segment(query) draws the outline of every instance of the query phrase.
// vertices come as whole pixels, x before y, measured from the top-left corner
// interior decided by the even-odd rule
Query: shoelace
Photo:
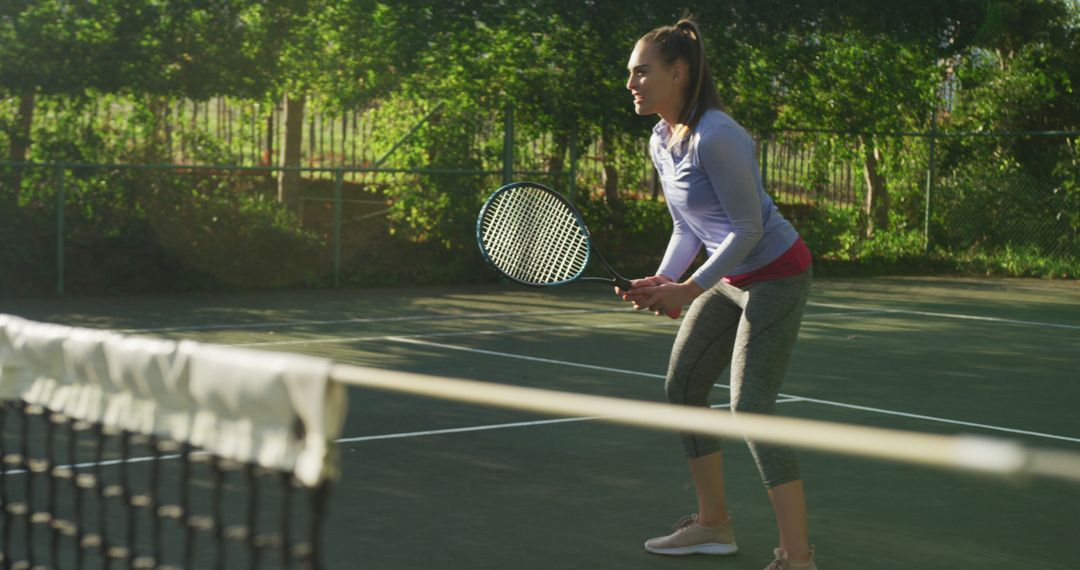
[[[677,532],[685,529],[689,527],[696,522],[697,518],[697,514],[693,514],[682,517],[675,525],[674,528]]]
[[[781,559],[776,559],[764,570],[788,570],[788,565],[787,560]]]

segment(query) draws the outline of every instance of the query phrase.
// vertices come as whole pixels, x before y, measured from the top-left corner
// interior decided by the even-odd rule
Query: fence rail
[[[592,142],[579,150],[574,137],[560,139],[539,130],[510,105],[483,122],[471,145],[483,152],[472,168],[413,168],[395,158],[416,142],[426,121],[440,112],[438,104],[393,119],[404,136],[392,140],[374,136],[382,120],[371,110],[335,114],[314,108],[307,118],[300,166],[282,167],[279,162],[282,123],[278,106],[237,106],[223,99],[199,103],[181,102],[165,110],[161,133],[131,131],[130,146],[146,144],[138,136],[164,136],[168,150],[159,162],[0,162],[0,200],[16,188],[14,206],[37,204],[32,238],[10,233],[9,242],[33,238],[38,253],[47,241],[52,249],[50,269],[58,295],[68,291],[73,262],[86,263],[70,249],[84,246],[79,228],[107,226],[93,216],[124,217],[112,210],[169,206],[193,213],[200,207],[194,198],[148,201],[140,190],[132,190],[116,204],[97,203],[93,192],[142,173],[157,173],[138,183],[155,192],[166,193],[162,176],[189,177],[195,193],[229,193],[221,188],[229,185],[267,202],[274,201],[277,179],[286,172],[298,175],[311,192],[300,195],[298,205],[303,224],[319,217],[318,229],[328,246],[333,285],[341,284],[346,236],[360,222],[374,227],[389,210],[391,198],[379,190],[418,184],[420,177],[462,177],[462,192],[482,193],[519,176],[548,182],[573,197],[581,191],[600,196],[613,183],[625,198],[660,199],[659,183],[648,157],[646,136]],[[757,138],[761,177],[769,194],[787,211],[809,212],[812,220],[797,220],[803,233],[846,232],[848,243],[865,216],[867,141],[883,149],[880,167],[891,202],[889,230],[908,239],[921,238],[924,251],[969,255],[995,250],[1028,251],[1061,259],[1075,259],[1080,248],[1080,195],[1062,185],[1060,173],[1017,168],[1005,172],[981,167],[981,157],[1007,155],[1034,162],[1031,157],[1074,154],[1079,131],[1008,132],[842,132],[817,129],[786,129],[763,134]],[[86,127],[106,131],[124,126],[133,109],[114,103],[87,111]],[[101,242],[123,240],[131,226],[102,229]],[[235,198],[234,207],[256,211],[263,206]],[[820,253],[828,254],[830,235],[817,235]],[[48,202],[52,219],[41,218]],[[264,221],[273,226],[273,216],[265,212]],[[174,227],[175,236],[192,237]]]
[[[137,99],[114,96],[93,99],[88,103],[60,97],[41,96],[38,100],[39,111],[34,118],[34,130],[60,117],[86,131],[96,133],[126,150],[160,147],[150,162],[196,166],[232,165],[250,167],[282,167],[282,147],[285,140],[284,105],[224,97],[200,101],[184,99],[146,103]],[[594,140],[576,150],[571,141],[559,141],[550,133],[521,128],[522,121],[506,121],[517,113],[512,107],[490,113],[469,144],[474,148],[503,147],[507,125],[518,124],[513,136],[513,170],[520,172],[544,172],[565,170],[551,165],[570,162],[585,187],[602,188],[605,164],[613,167],[620,175],[620,187],[635,194],[650,195],[658,193],[647,151],[646,137],[623,137],[616,141]],[[388,139],[384,133],[418,127],[441,108],[441,104],[333,109],[317,100],[311,100],[305,107],[300,165],[325,175],[327,168],[367,168],[384,166],[402,139]],[[482,169],[505,169],[505,150],[486,156],[481,152]],[[0,98],[0,116],[14,116],[17,100]],[[0,146],[8,147],[7,133],[0,128]],[[133,162],[145,162],[148,157],[135,155]],[[613,149],[634,149],[634,152],[617,152]]]
[[[185,177],[184,182],[194,188],[191,194],[212,192],[224,186],[244,187],[236,192],[273,201],[277,176],[287,172],[308,174],[310,184],[327,177],[331,184],[328,193],[325,187],[308,187],[300,197],[299,209],[300,223],[306,226],[322,226],[332,254],[332,284],[337,287],[341,282],[345,219],[346,212],[352,213],[352,222],[360,222],[385,215],[389,210],[389,201],[379,190],[387,184],[408,184],[407,178],[438,175],[487,177],[544,175],[548,177],[563,178],[574,175],[573,171],[561,172],[478,170],[446,168],[306,167],[247,166],[220,164],[212,165],[56,163],[16,163],[0,161],[0,180],[7,180],[13,172],[19,172],[25,186],[19,200],[21,206],[36,205],[39,212],[48,207],[53,211],[51,236],[38,235],[54,241],[53,271],[55,275],[55,294],[62,296],[68,291],[67,283],[70,278],[70,243],[78,240],[71,234],[70,217],[95,210],[90,216],[108,216],[110,208],[133,211],[148,209],[147,196],[158,193],[163,184],[152,175],[158,173]],[[141,181],[146,185],[145,191],[128,197],[125,204],[101,204],[92,193],[94,187],[109,184],[110,179],[123,177],[127,173],[151,173],[151,177]],[[77,194],[70,191],[73,180],[83,181],[84,192]],[[164,212],[156,212],[155,222],[164,222]],[[184,189],[170,188],[174,194],[184,193]],[[330,216],[319,215],[329,205]],[[83,219],[82,226],[95,221]],[[43,229],[39,218],[36,230]],[[315,204],[308,208],[305,216],[305,204]],[[88,178],[95,179],[85,185]]]

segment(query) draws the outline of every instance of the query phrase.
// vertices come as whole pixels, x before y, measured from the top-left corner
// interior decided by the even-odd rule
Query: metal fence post
[[[57,279],[56,286],[57,296],[64,296],[65,269],[65,254],[64,250],[65,244],[65,206],[66,202],[65,193],[65,174],[63,165],[57,165],[55,169],[56,191],[57,189],[56,228],[56,237],[57,241],[56,252]]]
[[[577,145],[576,132],[570,135],[569,150],[569,165],[567,191],[567,197],[572,202],[574,201],[576,192],[576,181],[577,171],[576,167],[577,159]]]
[[[513,117],[514,111],[512,101],[507,101],[505,108],[504,127],[504,146],[503,169],[503,185],[509,184],[513,179],[514,153],[514,130]]]
[[[340,286],[341,259],[342,241],[341,236],[342,214],[343,204],[342,195],[343,173],[339,168],[334,175],[334,207],[333,230],[334,266],[334,287]]]
[[[924,253],[929,253],[931,245],[930,234],[930,226],[935,173],[935,145],[936,123],[936,113],[931,118],[931,127],[929,135],[929,148],[927,174],[925,204],[924,233],[925,240]]]

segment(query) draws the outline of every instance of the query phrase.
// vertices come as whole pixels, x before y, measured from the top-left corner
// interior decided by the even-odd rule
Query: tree
[[[91,86],[105,88],[113,87],[106,68],[113,39],[106,29],[106,23],[116,17],[109,3],[78,3],[74,5],[58,0],[13,0],[0,5],[0,93],[11,93],[18,98],[18,110],[14,120],[5,125],[9,141],[6,157],[11,162],[26,162],[31,142],[31,128],[38,94],[78,93]],[[3,182],[5,187],[0,193],[0,205],[10,206],[17,202],[21,186],[22,168],[13,168]]]

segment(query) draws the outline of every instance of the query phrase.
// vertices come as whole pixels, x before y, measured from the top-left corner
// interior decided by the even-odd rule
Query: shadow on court
[[[725,447],[726,485],[741,553],[731,557],[664,558],[644,553],[641,543],[666,532],[696,505],[677,435],[611,425],[587,418],[560,419],[354,388],[342,451],[344,477],[333,489],[325,539],[326,567],[392,569],[457,568],[764,568],[777,541],[771,510],[745,443],[731,440]],[[938,433],[969,433],[1018,439],[1029,445],[1080,451],[1080,383],[1076,382],[1080,337],[1080,288],[1075,283],[1008,279],[878,278],[817,280],[783,393],[803,400],[778,404],[783,415]],[[340,362],[576,392],[661,401],[663,374],[677,323],[626,310],[602,286],[543,291],[495,286],[457,289],[428,288],[24,302],[3,310],[29,318],[78,325],[144,331],[148,334],[325,356]],[[1079,559],[1080,487],[1052,481],[1005,481],[837,455],[803,452],[800,456],[808,493],[811,533],[821,568],[1071,568]],[[727,402],[726,388],[715,388],[714,405]]]

